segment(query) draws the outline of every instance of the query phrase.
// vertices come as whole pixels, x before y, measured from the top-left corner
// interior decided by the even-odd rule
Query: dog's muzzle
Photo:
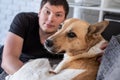
[[[57,53],[57,49],[54,45],[53,40],[49,39],[47,39],[44,44],[45,47],[49,52],[53,53]]]
[[[59,46],[55,46],[54,42],[52,41],[54,40],[48,39],[47,39],[44,44],[45,47],[49,52],[54,53],[65,53],[65,50],[60,50],[60,47]]]

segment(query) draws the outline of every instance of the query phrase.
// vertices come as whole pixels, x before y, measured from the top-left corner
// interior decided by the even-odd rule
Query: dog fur
[[[100,48],[103,43],[106,42],[102,36],[101,35],[101,34],[109,23],[110,22],[106,21],[99,22],[95,24],[89,24],[88,22],[84,21],[74,18],[70,18],[65,21],[60,29],[53,35],[48,38],[45,43],[45,48],[49,51],[53,53],[59,54],[65,52],[64,54],[64,58],[63,59],[53,71],[49,71],[57,74],[58,73],[64,69],[78,69],[83,70],[83,72],[79,74],[71,80],[95,80],[96,78],[97,73],[99,66],[99,61],[98,63],[97,58],[101,55],[98,53],[104,52]]]

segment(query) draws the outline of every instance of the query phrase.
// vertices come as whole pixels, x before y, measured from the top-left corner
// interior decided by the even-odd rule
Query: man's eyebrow
[[[58,11],[55,13],[63,13],[64,15],[64,12],[62,11]],[[46,6],[45,8],[51,11],[53,10],[51,10]]]
[[[60,11],[56,12],[59,13],[65,14],[63,13],[65,12]]]
[[[49,10],[51,10],[46,6],[45,8]]]

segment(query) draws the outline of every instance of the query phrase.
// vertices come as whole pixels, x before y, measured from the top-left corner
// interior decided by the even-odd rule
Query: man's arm
[[[23,38],[20,37],[13,33],[9,32],[8,31],[8,35],[6,40],[5,43],[3,51],[2,60],[2,64],[1,65],[4,70],[9,74],[12,74],[16,72],[23,64],[24,63],[20,61],[19,58],[20,57],[23,44]]]

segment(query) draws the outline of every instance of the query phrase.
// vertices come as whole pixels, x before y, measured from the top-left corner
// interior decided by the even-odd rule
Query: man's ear
[[[88,29],[88,33],[91,34],[101,34],[105,29],[108,25],[109,23],[109,21],[101,21],[103,22],[99,22],[95,24],[91,24]]]

